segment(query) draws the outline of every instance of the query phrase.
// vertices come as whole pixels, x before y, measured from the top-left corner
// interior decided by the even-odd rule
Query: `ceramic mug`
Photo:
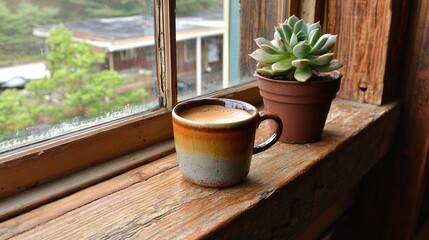
[[[224,187],[233,185],[242,181],[248,176],[252,155],[268,149],[279,139],[283,127],[280,118],[275,114],[267,112],[260,112],[251,104],[236,100],[216,98],[208,98],[199,100],[192,100],[180,103],[172,111],[174,139],[180,171],[184,177],[195,184],[210,187]],[[268,119],[273,119],[277,128],[266,141],[254,147],[256,130],[260,123]]]

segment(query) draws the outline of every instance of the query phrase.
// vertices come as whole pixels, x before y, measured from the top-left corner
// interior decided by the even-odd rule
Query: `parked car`
[[[31,80],[29,79],[27,79],[21,76],[16,76],[4,81],[0,80],[0,89],[3,90],[13,88],[19,89],[23,89],[26,83],[27,83]]]

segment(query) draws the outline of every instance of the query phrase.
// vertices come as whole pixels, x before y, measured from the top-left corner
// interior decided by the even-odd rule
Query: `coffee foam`
[[[236,122],[244,120],[249,118],[253,115],[244,110],[232,108],[228,108],[223,106],[217,105],[203,105],[188,109],[179,114],[181,116],[189,120],[205,123],[223,123]]]

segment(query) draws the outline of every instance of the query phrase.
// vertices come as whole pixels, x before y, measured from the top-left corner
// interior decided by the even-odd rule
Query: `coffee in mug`
[[[251,117],[252,115],[246,111],[241,109],[228,108],[223,106],[217,105],[203,105],[199,106],[183,111],[181,114],[182,117],[189,120],[205,123],[225,123],[239,121],[244,120]]]
[[[228,99],[214,98],[208,98],[199,100],[192,100],[178,104],[173,110],[173,127],[175,144],[179,166],[183,176],[190,181],[199,185],[211,187],[223,187],[233,185],[244,180],[248,174],[252,155],[265,150],[272,146],[278,139],[282,131],[282,123],[277,115],[267,112],[258,112],[256,108],[250,104],[240,101]],[[256,130],[260,123],[268,119],[273,119],[277,127],[269,139],[257,146],[254,145]]]

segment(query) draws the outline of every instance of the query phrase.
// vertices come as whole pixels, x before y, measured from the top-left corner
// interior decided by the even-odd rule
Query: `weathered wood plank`
[[[326,0],[327,4],[327,14],[325,18],[324,30],[327,32],[337,34],[338,37],[335,49],[336,57],[342,61],[344,65],[341,71],[344,75],[341,87],[339,92],[339,96],[345,99],[354,100],[375,104],[382,104],[383,94],[387,86],[385,79],[387,65],[388,51],[388,47],[390,39],[392,15],[392,1],[388,0],[373,1],[367,0]]]
[[[64,176],[95,165],[101,162],[109,160],[113,157],[118,157],[133,151],[136,151],[160,141],[172,138],[172,134],[171,113],[167,113],[163,109],[154,114],[149,114],[140,118],[147,120],[143,122],[135,122],[135,118],[121,121],[116,128],[112,131],[112,124],[103,124],[96,128],[84,129],[78,133],[70,135],[66,135],[54,141],[47,141],[39,147],[35,146],[36,152],[31,150],[29,155],[22,154],[28,149],[23,148],[22,153],[12,154],[0,159],[0,199],[16,194],[32,187],[40,185]],[[103,151],[94,151],[94,149],[103,149]],[[106,142],[102,139],[110,139]],[[118,146],[125,146],[124,148]]]
[[[341,217],[351,206],[355,201],[358,187],[358,183],[357,185],[353,187],[348,191],[347,191],[332,204],[325,212],[321,214],[321,216],[314,220],[296,239],[324,239],[325,236],[332,234],[332,230],[330,229]],[[338,238],[341,239],[348,239],[346,238]]]
[[[294,15],[298,16],[307,22],[315,22],[323,20],[321,19],[323,15],[324,9],[324,0],[301,0],[299,1],[292,1],[291,4],[290,15]],[[320,23],[323,24],[323,22]]]
[[[248,178],[240,185],[223,189],[198,187],[182,179],[174,154],[136,169],[4,222],[0,223],[0,239],[11,237],[22,239],[89,238],[122,238],[129,237],[141,239],[190,239],[200,237],[216,238],[229,237],[236,239],[251,236],[257,238],[282,238],[300,234],[309,223],[318,217],[344,193],[352,187],[360,178],[389,148],[396,125],[398,113],[398,102],[379,107],[340,100],[336,100],[333,104],[322,139],[319,143],[298,145],[279,143],[265,152],[254,156]]]
[[[429,166],[429,66],[429,1],[415,0],[410,5],[410,14],[411,18],[407,35],[406,55],[404,57],[404,70],[401,76],[402,78],[400,92],[403,97],[403,108],[401,115],[399,129],[395,145],[395,157],[393,163],[393,168],[391,184],[391,190],[388,215],[386,221],[387,228],[385,234],[386,239],[410,239],[415,235],[417,220],[419,216],[421,203],[424,192]]]
[[[174,150],[174,144],[173,139],[169,140],[120,157],[64,177],[40,186],[34,187],[28,190],[0,200],[0,221],[5,220],[21,213],[35,208],[44,204],[61,198],[82,189],[118,175],[139,166],[172,153]]]
[[[429,235],[429,221],[425,222],[423,226],[417,233],[414,239],[415,240],[427,240],[427,239]]]
[[[214,240],[220,236],[235,239],[245,239],[248,231],[257,238],[264,239],[268,238],[283,239],[289,239],[301,233],[309,223],[313,222],[319,215],[340,197],[342,193],[349,190],[376,161],[388,150],[393,138],[396,124],[392,125],[397,117],[398,111],[394,116],[386,117],[357,135],[348,139],[348,144],[337,146],[336,151],[321,159],[317,160],[311,168],[305,169],[306,173],[299,175],[284,188],[273,193],[270,200],[260,203],[259,207],[236,219],[219,233],[214,236]],[[356,121],[350,114],[349,123]],[[352,127],[346,131],[353,135]],[[338,120],[344,123],[348,121],[344,119]],[[339,123],[330,126],[340,127]],[[310,152],[306,151],[305,157]],[[255,228],[257,232],[252,232]],[[365,121],[361,119],[357,121]]]
[[[261,36],[265,37],[268,39],[272,38],[274,33],[274,26],[277,26],[282,21],[281,17],[284,15],[280,8],[281,4],[280,1],[266,0],[248,0],[240,2],[240,48],[239,59],[240,65],[239,74],[240,78],[252,75],[256,68],[256,62],[247,55],[253,52],[257,47],[254,39]]]
[[[376,165],[372,167],[368,173],[363,177],[359,183],[359,189],[353,205],[348,211],[346,216],[332,227],[331,240],[354,239],[382,239],[382,231],[385,226],[385,214],[387,202],[389,202],[389,198],[386,193],[387,188],[391,185],[387,178],[391,171],[392,150],[390,150],[382,159],[378,161]]]

